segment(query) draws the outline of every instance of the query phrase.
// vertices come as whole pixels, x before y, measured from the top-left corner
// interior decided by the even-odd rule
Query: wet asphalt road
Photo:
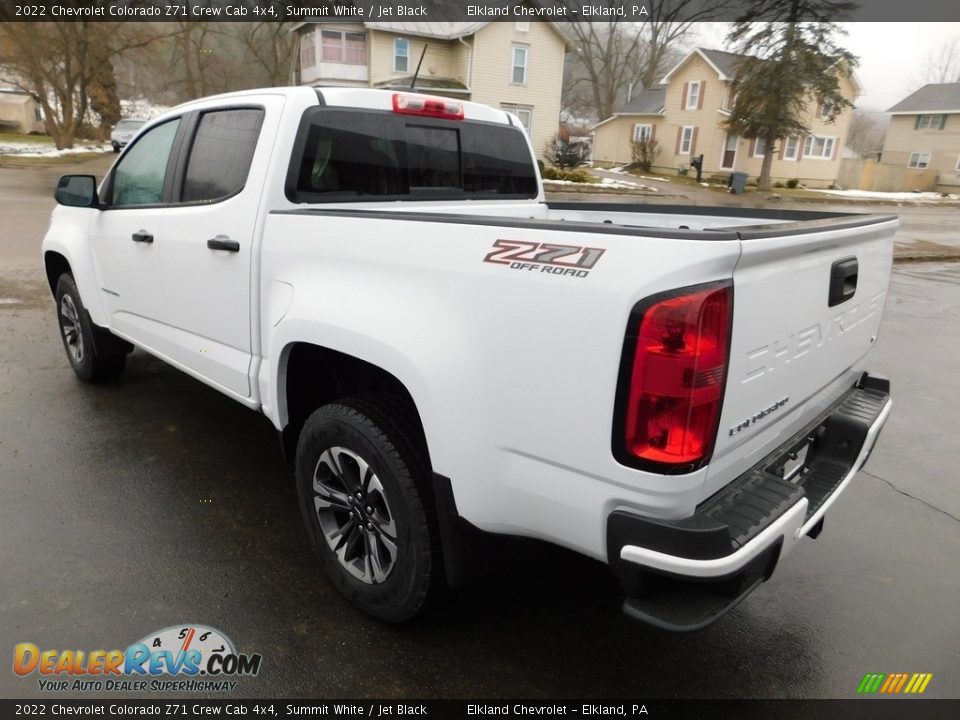
[[[139,351],[118,384],[92,387],[74,380],[55,327],[54,308],[39,268],[39,245],[50,207],[49,182],[64,169],[0,169],[0,568],[0,654],[10,659],[15,642],[31,641],[42,648],[120,649],[155,630],[180,623],[202,623],[221,629],[243,652],[263,654],[261,674],[240,682],[239,697],[677,697],[851,697],[865,672],[933,672],[927,696],[960,697],[960,495],[956,490],[960,338],[960,264],[923,263],[897,266],[872,370],[893,378],[896,408],[868,466],[827,517],[825,531],[817,541],[806,540],[768,582],[724,619],[700,633],[678,636],[632,624],[619,613],[620,589],[602,565],[561,550],[545,550],[533,564],[503,572],[451,597],[446,605],[414,625],[382,626],[352,609],[322,576],[301,527],[290,471],[281,458],[270,422]],[[20,679],[0,669],[0,697],[41,697],[36,678]]]

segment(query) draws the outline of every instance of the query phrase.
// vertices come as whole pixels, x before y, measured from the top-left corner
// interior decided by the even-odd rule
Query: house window
[[[512,84],[526,85],[528,58],[528,48],[515,46],[512,49]]]
[[[919,169],[924,169],[928,168],[930,162],[931,154],[932,153],[927,152],[923,153],[911,153],[908,163],[908,168]]]
[[[361,65],[366,65],[365,34],[331,30],[322,30],[321,35],[321,62],[330,63]]]
[[[679,154],[684,155],[691,154],[692,151],[693,139],[695,128],[691,126],[683,126],[681,134],[680,150]]]
[[[409,72],[409,59],[410,47],[409,40],[405,38],[396,38],[394,44],[394,68],[395,72]]]
[[[756,138],[754,141],[754,146],[753,157],[758,158],[763,158],[765,154],[766,148],[766,142],[764,138]]]
[[[791,137],[784,140],[785,145],[784,146],[783,159],[788,160],[796,160],[798,156],[799,144],[799,138],[795,137]]]
[[[836,113],[836,109],[833,104],[829,103],[820,103],[818,110],[818,114],[819,118],[823,119],[827,119],[833,117]]]
[[[527,106],[511,104],[501,104],[501,107],[504,111],[512,113],[518,117],[525,130],[530,134],[532,126],[532,106]]]
[[[524,33],[529,32],[530,26],[530,22],[515,22],[515,30],[518,32],[522,32]]]
[[[651,140],[652,135],[652,125],[648,124],[635,124],[633,130],[633,141],[638,142]]]
[[[925,114],[918,116],[915,125],[915,129],[943,129],[944,123],[944,115],[940,114]]]
[[[959,174],[960,174],[960,156],[958,156],[958,158],[957,163],[955,167],[955,171]]]
[[[34,107],[35,120],[39,122],[43,120],[42,112],[40,108],[39,107],[35,108]]]
[[[687,100],[685,106],[686,109],[695,109],[698,107],[701,90],[701,84],[699,81],[695,81],[688,84]]]
[[[833,137],[807,136],[804,143],[803,153],[805,158],[822,159],[832,159],[835,140]]]
[[[301,36],[300,55],[300,64],[301,68],[310,68],[316,66],[316,55],[315,36],[313,32],[308,32]]]

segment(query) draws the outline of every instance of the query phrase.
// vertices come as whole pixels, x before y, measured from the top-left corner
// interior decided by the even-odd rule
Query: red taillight
[[[393,98],[393,109],[396,113],[458,120],[464,119],[464,107],[462,102],[439,97],[394,93]]]
[[[624,429],[627,454],[641,460],[674,465],[690,465],[704,459],[712,450],[721,409],[729,347],[732,287],[710,288],[674,296],[654,303],[644,311],[638,328],[630,328],[637,336],[627,398]]]

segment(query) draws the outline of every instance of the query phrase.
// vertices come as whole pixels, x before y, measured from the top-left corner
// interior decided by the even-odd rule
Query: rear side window
[[[538,190],[535,171],[525,137],[520,129],[496,124],[401,116],[392,113],[321,108],[308,111],[301,125],[301,139],[294,151],[287,186],[288,197],[295,202],[339,202],[394,198],[403,199],[486,197],[533,198]]]
[[[204,112],[199,121],[188,160],[182,196],[182,202],[211,202],[234,195],[244,187],[258,139],[264,113],[262,109],[245,108]]]

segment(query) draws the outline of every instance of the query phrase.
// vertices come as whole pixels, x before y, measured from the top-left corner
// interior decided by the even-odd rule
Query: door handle
[[[131,237],[134,242],[145,243],[153,243],[154,239],[153,235],[149,233],[144,230],[140,230],[140,231],[133,233]]]
[[[219,235],[214,238],[207,240],[207,247],[214,250],[225,250],[231,252],[239,252],[240,248],[240,245],[238,241],[232,240],[223,235]]]

